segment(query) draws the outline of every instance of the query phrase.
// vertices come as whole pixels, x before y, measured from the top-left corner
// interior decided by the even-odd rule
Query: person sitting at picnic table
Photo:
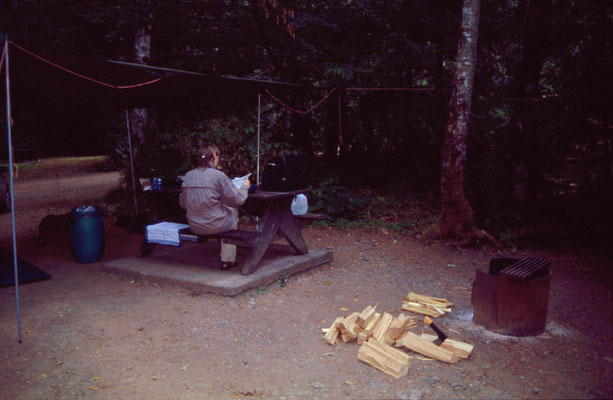
[[[220,152],[216,145],[211,143],[206,143],[200,147],[197,167],[186,174],[183,180],[179,203],[186,211],[187,220],[191,231],[196,234],[206,235],[223,232],[238,228],[238,207],[246,201],[250,184],[248,178],[243,184],[240,189],[236,188],[229,177],[224,173],[217,169],[220,157]],[[221,241],[221,270],[228,269],[236,265],[236,246]]]

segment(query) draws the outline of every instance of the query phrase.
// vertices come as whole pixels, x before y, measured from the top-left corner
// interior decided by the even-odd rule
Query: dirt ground
[[[80,203],[66,199],[47,208],[33,201],[29,210],[24,206],[18,213],[30,213],[28,218],[21,216],[20,256],[53,275],[49,280],[19,286],[23,343],[17,343],[15,288],[0,288],[0,399],[231,399],[272,398],[277,399],[412,398],[613,398],[612,297],[612,252],[572,247],[528,249],[459,249],[447,243],[432,243],[379,230],[307,228],[304,235],[310,248],[334,250],[334,262],[291,277],[284,286],[276,283],[232,297],[193,292],[175,286],[128,280],[102,270],[103,262],[136,254],[141,237],[113,226],[110,220],[106,223],[106,252],[101,263],[79,264],[72,260],[68,238],[59,235],[55,243],[42,243],[33,237],[37,224],[36,213],[65,212]],[[409,291],[448,299],[455,304],[452,312],[436,321],[450,336],[475,345],[472,356],[454,365],[413,356],[408,376],[396,379],[357,360],[356,342],[327,345],[320,330],[331,325],[335,318],[377,303],[377,310],[400,314],[402,301]],[[486,268],[491,257],[502,256],[534,256],[552,259],[552,271],[547,330],[539,336],[518,338],[494,334],[473,324],[470,296],[476,268]],[[3,245],[10,236],[10,215],[0,215]],[[100,190],[114,183],[109,175],[96,183]],[[419,324],[411,329],[418,334],[431,329]]]

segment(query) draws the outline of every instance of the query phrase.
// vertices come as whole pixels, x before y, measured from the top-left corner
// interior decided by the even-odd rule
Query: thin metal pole
[[[18,333],[18,342],[21,343],[22,339],[20,309],[18,275],[17,252],[16,240],[15,219],[13,180],[13,157],[12,144],[11,121],[10,85],[9,72],[9,43],[6,39],[4,49],[6,66],[5,64],[6,80],[6,110],[7,130],[8,144],[9,166],[9,171],[10,183],[9,188],[11,209],[12,234],[14,274],[16,302],[17,325]]]
[[[256,186],[259,187],[260,181],[260,136],[261,122],[260,124],[261,118],[261,94],[258,94],[258,107],[257,130],[257,167]]]
[[[131,140],[131,136],[128,110],[126,108],[125,113],[126,119],[126,123],[128,139],[130,160],[131,174],[133,191],[133,195],[135,212],[135,216],[139,215],[138,214],[138,209],[136,191],[135,178],[134,173],[133,154]]]

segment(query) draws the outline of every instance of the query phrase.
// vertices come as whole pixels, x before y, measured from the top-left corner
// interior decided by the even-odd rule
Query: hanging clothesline
[[[338,88],[333,88],[320,100],[307,110],[299,110],[287,104],[275,96],[267,89],[265,91],[271,98],[284,108],[290,111],[301,115],[305,115],[312,111],[320,105],[332,95]],[[450,89],[417,88],[385,88],[367,87],[365,88],[359,87],[353,88],[345,88],[344,90],[348,92],[355,91],[417,91],[421,92],[428,91],[450,91]],[[338,90],[338,130],[339,134],[338,141],[340,147],[343,143],[342,118],[342,91]],[[269,103],[264,99],[267,105]]]
[[[326,100],[336,89],[337,88],[334,88],[331,90],[320,100],[317,103],[307,110],[299,110],[295,108],[288,105],[275,96],[267,89],[265,90],[267,94],[279,104],[285,108],[291,111],[302,115],[306,115],[307,114],[316,108]]]
[[[342,89],[347,92],[358,91],[411,91],[425,92],[442,91],[449,91],[452,89],[444,88],[439,89],[431,88],[419,88],[397,87],[388,88],[368,87],[354,87]],[[307,110],[300,110],[289,105],[275,96],[267,88],[265,91],[273,100],[286,109],[293,112],[303,115],[305,115],[311,112],[329,98],[332,93],[337,90],[337,88],[333,88],[320,100]]]
[[[117,89],[129,89],[153,84],[162,80],[158,78],[152,80],[134,84],[128,85],[116,85],[104,82],[87,76],[71,70],[42,57],[36,54],[31,52],[24,48],[11,42],[8,42],[12,45],[22,51],[39,60],[44,62],[49,65],[80,78],[84,79],[103,86],[112,88]]]

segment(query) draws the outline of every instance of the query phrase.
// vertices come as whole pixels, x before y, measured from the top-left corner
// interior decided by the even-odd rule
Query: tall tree
[[[458,43],[453,80],[453,92],[451,97],[441,158],[441,213],[439,221],[440,236],[458,239],[469,242],[478,237],[490,238],[485,232],[477,230],[474,221],[473,210],[467,200],[464,188],[464,168],[467,150],[467,137],[469,128],[470,114],[475,72],[477,64],[477,45],[480,10],[480,0],[464,0],[462,10],[461,28]]]
[[[138,64],[148,64],[151,57],[151,46],[152,24],[153,17],[151,10],[151,0],[140,0],[139,2],[145,11],[142,19],[135,29],[134,42],[134,62]],[[149,117],[147,108],[138,108],[130,111],[130,123],[132,131],[138,139],[140,146],[146,141],[146,128]]]

